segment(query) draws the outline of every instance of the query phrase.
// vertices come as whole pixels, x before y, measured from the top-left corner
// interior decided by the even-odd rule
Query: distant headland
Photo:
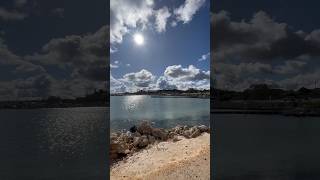
[[[191,88],[187,90],[180,90],[176,89],[168,90],[150,90],[146,91],[142,90],[135,92],[114,93],[111,94],[111,96],[117,96],[136,95],[144,95],[157,96],[161,96],[180,97],[199,98],[210,98],[210,90],[199,90]]]

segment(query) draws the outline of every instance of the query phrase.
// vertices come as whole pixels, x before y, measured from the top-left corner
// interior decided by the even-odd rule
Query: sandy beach
[[[181,140],[175,142],[171,141],[165,141],[154,144],[149,147],[144,149],[129,156],[123,160],[112,165],[110,171],[111,180],[150,180],[169,180],[173,179],[178,180],[193,179],[206,180],[210,179],[210,134],[206,133],[202,133],[199,137],[187,139],[187,138],[181,136],[177,137]]]

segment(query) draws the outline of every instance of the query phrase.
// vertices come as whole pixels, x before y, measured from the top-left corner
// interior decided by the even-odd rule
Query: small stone
[[[128,149],[127,148],[124,152],[125,154],[129,154],[131,151]]]

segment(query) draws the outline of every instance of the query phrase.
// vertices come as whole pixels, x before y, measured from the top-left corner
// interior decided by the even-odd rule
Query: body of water
[[[106,170],[108,165],[106,156],[107,148],[107,133],[106,129],[107,125],[108,115],[106,108],[91,108],[68,108],[25,110],[0,110],[1,123],[0,128],[0,180],[7,180],[36,179],[55,180],[65,179],[72,180],[106,179]]]
[[[208,99],[193,98],[177,97],[153,97],[145,95],[136,95],[132,96],[111,96],[110,103],[110,115],[111,121],[110,125],[112,130],[129,129],[133,125],[137,124],[142,120],[146,120],[152,122],[156,127],[167,128],[173,127],[179,124],[182,125],[198,125],[200,124],[209,125],[210,121],[210,100]]]
[[[216,133],[216,171],[217,179],[226,180],[303,180],[316,180],[320,179],[320,167],[319,163],[320,157],[320,121],[319,117],[292,117],[277,115],[261,115],[253,114],[249,115],[241,114],[212,114],[215,121]]]

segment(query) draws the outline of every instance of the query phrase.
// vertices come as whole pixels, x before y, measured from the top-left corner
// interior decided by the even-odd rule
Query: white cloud
[[[153,14],[153,8],[154,2],[151,0],[138,0],[134,1],[122,0],[111,0],[110,3],[111,14],[111,18],[110,39],[111,43],[121,43],[124,35],[128,33],[130,28],[136,28],[145,29],[149,23],[149,19]]]
[[[149,87],[150,84],[154,82],[155,78],[155,76],[150,72],[148,70],[142,69],[142,70],[138,72],[125,74],[123,77],[123,80],[129,83],[133,83],[136,87]]]
[[[202,61],[207,60],[210,56],[210,51],[209,53],[202,55],[201,58],[198,59],[198,61]]]
[[[117,52],[118,51],[117,48],[114,47],[110,47],[110,52],[111,54]]]
[[[110,68],[114,69],[119,68],[119,65],[114,64],[110,64]]]
[[[130,64],[126,64],[127,68],[128,67],[132,66]]]
[[[192,65],[189,65],[188,68],[184,68],[180,65],[173,65],[167,67],[164,73],[164,75],[170,79],[177,79],[181,81],[193,81],[206,80],[210,79],[210,71],[203,71],[199,69]]]
[[[186,0],[185,3],[178,8],[174,10],[174,14],[177,16],[177,20],[180,21],[181,21],[185,24],[190,22],[191,21],[193,17],[196,13],[201,7],[205,2],[205,0]]]
[[[176,21],[172,21],[171,24],[172,28],[173,27],[177,26],[177,22]]]
[[[168,8],[166,7],[164,7],[160,9],[155,12],[156,22],[155,21],[156,25],[156,30],[159,32],[164,32],[166,30],[166,26],[168,18],[171,16],[171,13],[170,13]]]
[[[210,89],[210,71],[203,71],[191,65],[187,68],[184,68],[180,65],[174,65],[166,68],[163,76],[158,77],[158,78],[149,71],[144,69],[140,70],[141,71],[126,74],[121,78],[112,80],[115,82],[111,83],[111,92],[124,92],[124,90],[127,92],[134,92],[140,90],[145,90],[168,89],[175,89],[186,90],[191,88],[198,89]]]

